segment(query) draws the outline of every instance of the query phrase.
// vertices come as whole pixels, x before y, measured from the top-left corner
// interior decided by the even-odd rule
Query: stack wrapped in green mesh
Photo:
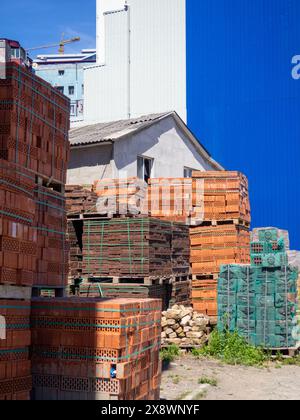
[[[283,237],[278,239],[277,234],[277,230],[259,230],[259,241],[251,242],[250,249],[251,265],[259,267],[269,268],[276,267],[280,267],[284,266],[288,264],[288,258],[286,250],[285,241]]]
[[[271,268],[258,267],[247,265],[225,265],[221,267],[218,285],[218,329],[222,331],[226,329],[232,332],[236,331],[242,336],[246,338],[249,343],[266,348],[290,348],[296,345],[296,338],[297,287],[298,269],[287,265],[281,267]]]

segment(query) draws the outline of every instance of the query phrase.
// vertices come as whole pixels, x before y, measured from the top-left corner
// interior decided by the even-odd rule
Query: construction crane
[[[71,43],[80,41],[80,37],[75,37],[70,39],[64,40],[64,33],[60,42],[56,44],[44,45],[27,49],[25,50],[28,52],[36,50],[52,48],[59,46],[59,51],[58,49],[59,54],[64,54],[65,50],[65,45]]]

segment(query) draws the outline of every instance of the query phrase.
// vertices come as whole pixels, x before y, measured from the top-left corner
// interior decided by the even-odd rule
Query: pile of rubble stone
[[[175,305],[170,309],[162,313],[162,345],[169,345],[173,344],[184,347],[187,346],[202,346],[206,344],[211,330],[210,327],[210,321],[208,317],[193,310],[193,308],[181,306],[182,305]]]

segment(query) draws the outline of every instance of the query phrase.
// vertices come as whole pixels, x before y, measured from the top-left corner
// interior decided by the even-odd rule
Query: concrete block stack
[[[106,300],[69,298],[71,299],[35,299],[32,303],[32,345],[33,393],[35,400],[159,400],[161,369],[159,358],[161,327],[161,302],[157,300],[126,299]]]

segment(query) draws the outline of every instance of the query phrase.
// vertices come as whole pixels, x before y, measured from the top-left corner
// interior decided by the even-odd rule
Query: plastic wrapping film
[[[290,248],[289,232],[286,230],[281,229],[274,227],[264,227],[260,228],[256,228],[252,230],[251,235],[251,242],[255,242],[268,241],[272,240],[275,241],[281,239],[279,238],[284,238],[285,246],[286,250],[289,250]]]
[[[291,266],[286,266],[275,268],[264,268],[247,265],[223,265],[221,269],[218,287],[218,329],[222,332],[225,328],[232,332],[237,331],[251,344],[268,348],[294,347],[297,343],[294,334],[296,324],[297,304],[297,287],[298,269]]]

